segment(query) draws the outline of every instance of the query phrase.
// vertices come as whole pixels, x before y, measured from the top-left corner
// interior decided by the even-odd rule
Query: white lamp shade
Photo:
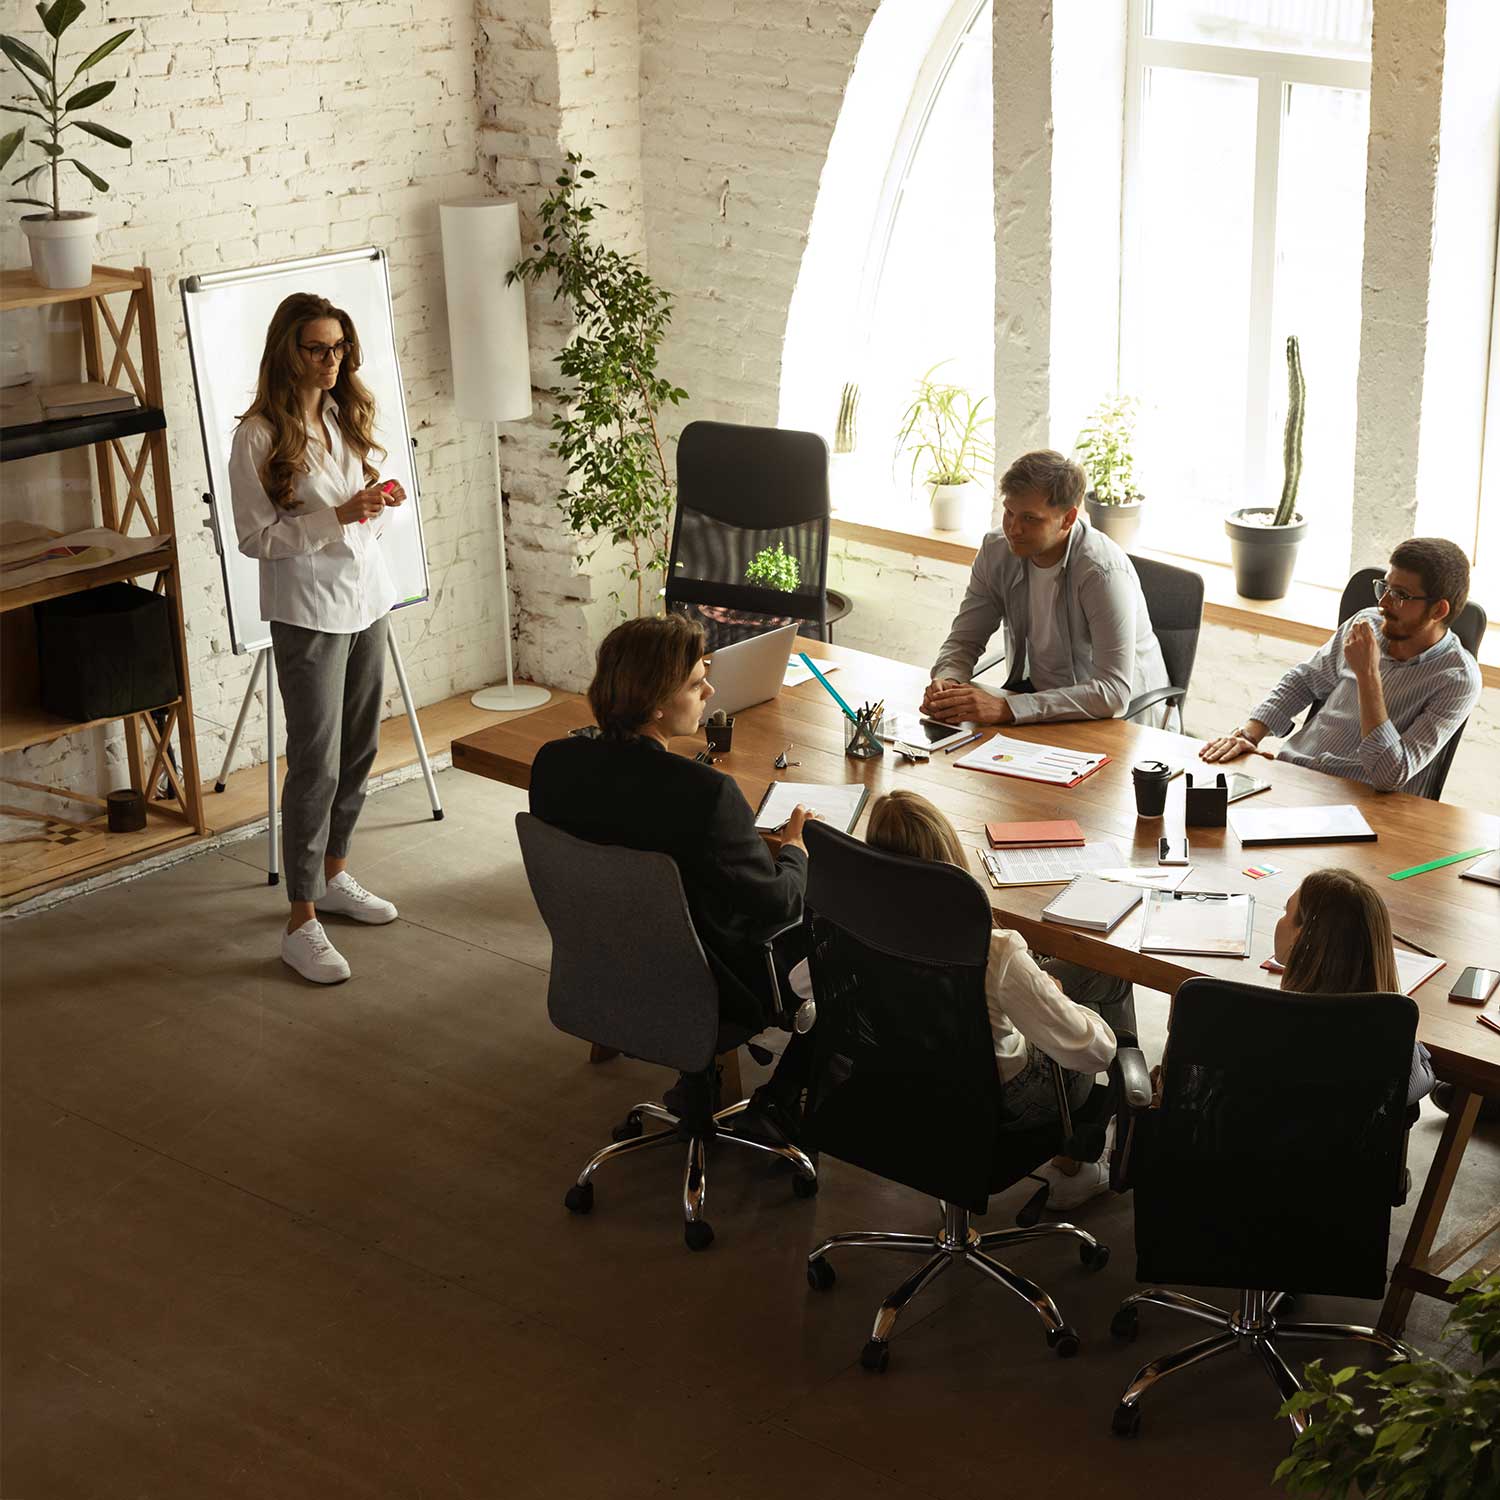
[[[490,422],[521,420],[533,414],[524,287],[518,282],[507,286],[506,277],[522,257],[518,207],[513,203],[489,198],[473,198],[440,204],[441,231],[456,410],[461,418]]]

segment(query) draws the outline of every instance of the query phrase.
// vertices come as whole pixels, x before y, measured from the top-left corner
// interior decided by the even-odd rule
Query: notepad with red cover
[[[984,827],[990,844],[993,848],[1033,848],[1079,847],[1085,844],[1084,832],[1075,820],[1054,820],[1048,821],[989,822]]]

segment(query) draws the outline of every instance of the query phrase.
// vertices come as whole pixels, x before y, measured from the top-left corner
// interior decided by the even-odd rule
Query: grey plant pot
[[[1092,527],[1107,536],[1123,549],[1128,552],[1134,544],[1139,529],[1142,504],[1139,500],[1123,504],[1107,504],[1099,502],[1091,492],[1086,496],[1086,510],[1088,521]]]
[[[1231,554],[1237,593],[1244,598],[1274,600],[1285,597],[1292,580],[1299,545],[1307,530],[1307,521],[1299,515],[1290,525],[1279,527],[1244,524],[1239,518],[1250,515],[1274,515],[1273,507],[1248,507],[1233,513],[1224,521],[1231,545]]]

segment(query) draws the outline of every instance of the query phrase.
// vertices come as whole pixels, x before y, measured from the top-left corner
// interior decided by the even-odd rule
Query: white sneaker
[[[1067,1175],[1050,1161],[1031,1175],[1050,1185],[1045,1206],[1047,1210],[1065,1212],[1073,1209],[1107,1190],[1109,1185],[1109,1172],[1107,1160],[1082,1163],[1075,1174]]]
[[[328,883],[324,895],[315,901],[315,908],[321,913],[347,916],[364,923],[378,925],[389,923],[397,918],[398,911],[395,905],[366,890],[345,870]]]
[[[351,976],[350,966],[329,940],[320,922],[313,918],[294,931],[283,935],[281,953],[284,962],[309,981],[322,984],[331,984],[348,980]]]

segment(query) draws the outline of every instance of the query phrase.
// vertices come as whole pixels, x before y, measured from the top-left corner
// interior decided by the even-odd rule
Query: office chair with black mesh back
[[[1152,626],[1163,655],[1170,685],[1136,694],[1128,704],[1122,717],[1131,720],[1149,708],[1165,702],[1173,704],[1181,715],[1193,670],[1201,629],[1204,587],[1200,573],[1147,558],[1129,555],[1140,580]],[[975,678],[1005,660],[1005,651],[999,650],[983,656],[972,673]],[[1020,691],[1020,673],[1014,668],[1006,686]]]
[[[685,428],[677,445],[677,508],[665,593],[668,608],[704,623],[710,650],[789,623],[800,622],[806,634],[827,640],[830,611],[827,578],[830,519],[827,445],[816,433],[697,420]],[[798,587],[789,592],[747,580],[746,571],[759,552],[779,546],[798,564]]]
[[[1288,1320],[1291,1292],[1377,1299],[1385,1292],[1391,1211],[1406,1195],[1405,1136],[1418,1111],[1406,1104],[1417,1017],[1416,1003],[1401,995],[1308,996],[1252,985],[1197,977],[1184,983],[1174,997],[1159,1106],[1134,1112],[1117,1158],[1117,1186],[1134,1189],[1138,1282],[1242,1288],[1235,1311],[1157,1285],[1126,1298],[1110,1325],[1116,1338],[1135,1339],[1142,1306],[1158,1306],[1211,1325],[1212,1336],[1146,1363],[1131,1381],[1113,1415],[1113,1431],[1121,1437],[1139,1435],[1141,1398],[1158,1380],[1238,1348],[1261,1358],[1284,1401],[1301,1388],[1281,1349],[1285,1343],[1350,1338],[1404,1356],[1406,1347],[1370,1326]],[[1299,1432],[1307,1416],[1290,1418]]]
[[[812,1031],[814,1062],[804,1118],[804,1145],[937,1199],[943,1221],[934,1235],[868,1230],[827,1237],[808,1256],[807,1273],[811,1288],[826,1292],[837,1279],[828,1253],[847,1247],[867,1247],[923,1257],[916,1271],[884,1299],[860,1358],[864,1368],[882,1373],[888,1365],[890,1336],[903,1309],[931,1282],[962,1260],[1022,1298],[1041,1318],[1050,1347],[1063,1357],[1076,1353],[1080,1342],[1047,1292],[993,1257],[992,1251],[1048,1236],[1076,1240],[1083,1266],[1096,1271],[1108,1261],[1108,1247],[1069,1223],[1045,1223],[981,1233],[970,1225],[970,1214],[986,1212],[990,1196],[1019,1182],[1056,1153],[1099,1156],[1112,1099],[1124,1078],[1138,1103],[1151,1097],[1145,1061],[1137,1049],[1122,1048],[1111,1071],[1116,1085],[1095,1089],[1084,1107],[1070,1113],[1059,1077],[1060,1121],[1031,1131],[1001,1129],[1005,1110],[983,987],[993,918],[985,893],[963,869],[877,850],[817,822],[805,830],[809,853],[808,901],[815,943],[809,960],[818,1020]],[[1092,1153],[1081,1143],[1091,1133]]]
[[[515,820],[528,880],[554,945],[548,992],[549,1018],[560,1030],[639,1059],[687,1073],[707,1072],[718,1055],[747,1041],[755,1029],[719,1018],[719,989],[711,964],[694,930],[676,863],[666,854],[591,843],[568,834],[525,812]],[[817,1194],[816,1168],[797,1147],[768,1145],[733,1133],[735,1119],[747,1108],[743,1099],[715,1113],[711,1130],[683,1135],[680,1118],[654,1100],[635,1105],[613,1133],[614,1142],[591,1157],[564,1198],[567,1209],[584,1215],[593,1209],[593,1176],[604,1163],[634,1152],[686,1141],[686,1158],[682,1186],[685,1242],[693,1251],[708,1248],[715,1236],[704,1215],[707,1185],[706,1145],[716,1139],[782,1158],[796,1169],[792,1188],[800,1199]],[[772,993],[779,999],[770,944],[778,934],[765,935]],[[645,1118],[667,1127],[648,1135],[642,1132]],[[807,1019],[785,1014],[787,1029]]]
[[[1346,585],[1340,600],[1338,621],[1342,624],[1355,614],[1376,604],[1375,583],[1385,577],[1386,569],[1369,567],[1357,571]],[[1450,627],[1455,637],[1476,661],[1488,623],[1486,610],[1471,597]],[[1421,795],[1430,800],[1439,800],[1460,741],[1467,726],[1467,718],[1433,759]],[[1313,719],[1322,705],[1316,702],[1309,709],[1304,725]]]

